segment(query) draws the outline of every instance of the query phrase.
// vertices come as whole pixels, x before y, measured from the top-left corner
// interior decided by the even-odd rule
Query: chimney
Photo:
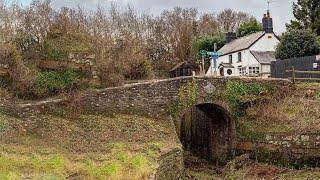
[[[271,18],[270,11],[268,11],[267,14],[264,14],[262,21],[263,26],[263,30],[267,33],[273,33],[273,19]]]
[[[237,39],[236,33],[232,32],[228,32],[227,34],[226,32],[226,42],[227,44],[231,42],[236,39]]]

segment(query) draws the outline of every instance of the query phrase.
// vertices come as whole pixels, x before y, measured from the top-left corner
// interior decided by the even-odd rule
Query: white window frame
[[[255,75],[259,75],[260,73],[260,67],[256,66],[250,66],[249,69],[249,76]]]

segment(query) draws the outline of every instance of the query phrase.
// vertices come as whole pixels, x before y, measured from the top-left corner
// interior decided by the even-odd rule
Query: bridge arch
[[[219,104],[212,103],[200,103],[193,106],[183,111],[178,118],[176,122],[177,132],[184,149],[190,151],[194,154],[198,156],[209,160],[214,163],[222,163],[226,162],[229,158],[233,156],[233,152],[235,141],[235,126],[234,122],[231,117],[227,107],[224,107]]]

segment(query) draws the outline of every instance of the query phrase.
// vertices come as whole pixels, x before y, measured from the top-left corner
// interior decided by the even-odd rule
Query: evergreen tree
[[[307,29],[312,29],[318,35],[320,35],[320,1],[318,0],[298,0],[297,3],[293,3],[293,12],[295,19],[295,20],[290,21],[292,22],[286,26],[290,29],[302,29],[300,28]]]

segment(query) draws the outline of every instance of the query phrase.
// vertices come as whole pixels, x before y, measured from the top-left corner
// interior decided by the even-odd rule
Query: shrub
[[[80,82],[81,75],[78,73],[74,71],[70,70],[62,70],[58,71],[46,71],[38,72],[37,75],[35,86],[35,90],[36,96],[41,97],[42,97],[71,90],[80,86],[81,84],[81,80]]]
[[[316,55],[318,54],[320,49],[320,45],[318,41],[317,40],[317,36],[312,31],[308,30],[289,30],[291,31],[286,32],[282,37],[279,45],[277,46],[275,55],[277,59],[287,59],[295,57],[299,57]]]
[[[46,59],[53,60],[67,59],[69,55],[69,52],[65,49],[67,48],[60,48],[61,44],[56,43],[48,40],[44,43],[43,48],[41,52],[42,57]]]
[[[0,81],[1,86],[6,86],[8,87],[17,94],[23,94],[26,92],[30,91],[30,88],[32,88],[34,80],[34,76],[33,75],[30,71],[24,64],[21,56],[20,51],[18,51],[16,47],[10,44],[0,44],[0,63],[5,64],[8,66],[9,76],[7,77],[2,77]]]
[[[241,82],[235,81],[229,81],[227,84],[227,88],[225,92],[224,98],[229,104],[233,109],[234,113],[238,114],[236,115],[241,115],[245,109],[245,105],[247,101],[247,98],[253,96],[257,96],[261,94],[261,93],[267,91],[268,89],[267,87],[257,83],[253,83],[247,84]]]

